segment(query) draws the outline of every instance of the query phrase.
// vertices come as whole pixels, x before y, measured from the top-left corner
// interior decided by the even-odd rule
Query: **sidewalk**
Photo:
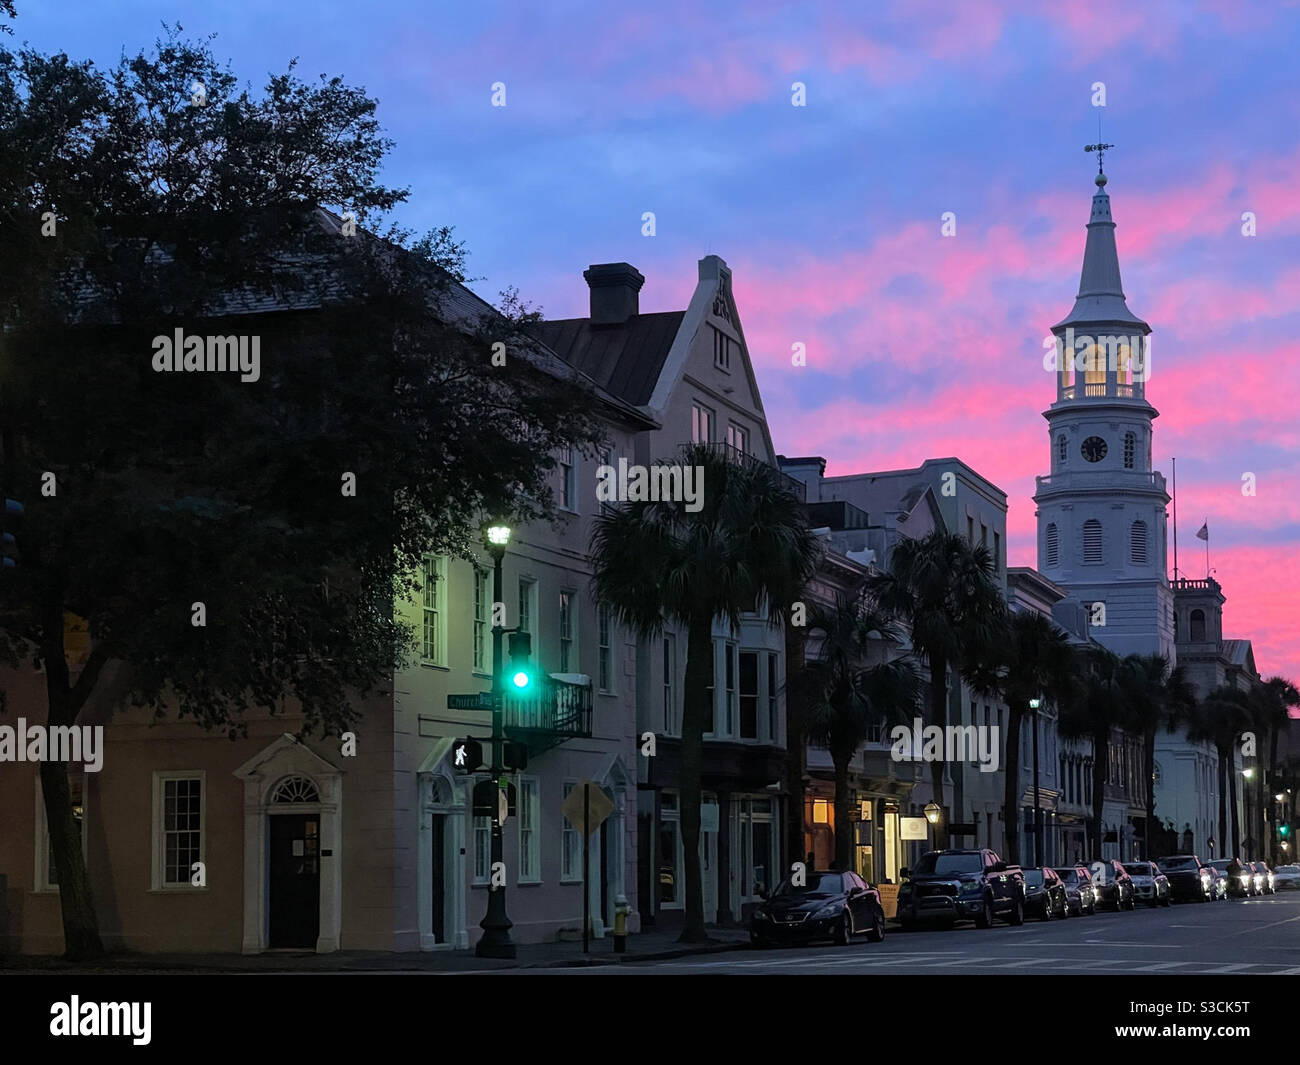
[[[518,945],[515,961],[477,958],[472,951],[436,951],[399,954],[373,951],[339,951],[328,955],[287,950],[253,955],[231,954],[114,954],[94,963],[71,963],[57,957],[0,956],[0,975],[21,972],[136,973],[185,972],[193,973],[352,972],[426,973],[575,967],[593,965],[612,965],[737,950],[749,946],[748,933],[742,929],[708,929],[709,943],[689,945],[677,943],[677,932],[652,931],[628,937],[626,953],[614,954],[612,937],[591,940],[589,955],[583,955],[581,942],[558,942]]]

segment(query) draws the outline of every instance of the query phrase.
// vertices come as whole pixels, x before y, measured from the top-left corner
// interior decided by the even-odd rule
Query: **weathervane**
[[[1103,165],[1104,151],[1116,147],[1112,144],[1104,143],[1097,143],[1084,146],[1085,152],[1091,152],[1096,151],[1098,154],[1099,174],[1104,173]]]

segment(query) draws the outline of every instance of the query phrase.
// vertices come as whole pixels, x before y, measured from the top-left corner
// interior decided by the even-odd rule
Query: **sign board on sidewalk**
[[[894,919],[897,915],[897,909],[899,890],[900,885],[894,884],[880,884],[876,886],[880,896],[884,916],[888,919]]]
[[[563,802],[561,809],[565,818],[583,835],[590,835],[604,822],[615,809],[614,803],[601,787],[586,779],[575,785]],[[587,803],[590,823],[584,828],[584,785],[589,785]]]
[[[913,840],[928,840],[928,823],[925,817],[905,817],[899,817],[900,839],[904,841]]]

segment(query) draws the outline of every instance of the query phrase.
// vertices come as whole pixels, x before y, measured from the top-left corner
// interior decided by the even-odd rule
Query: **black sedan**
[[[1195,901],[1200,902],[1211,901],[1213,894],[1212,878],[1208,870],[1203,868],[1203,864],[1196,855],[1175,855],[1160,860],[1158,864],[1160,869],[1168,878],[1171,895],[1174,901]]]
[[[1135,909],[1135,894],[1131,876],[1117,859],[1093,861],[1091,869],[1098,905],[1112,908],[1118,911],[1122,909],[1131,910]]]
[[[805,943],[814,939],[829,939],[842,946],[861,934],[874,943],[884,939],[885,917],[879,894],[853,872],[818,872],[808,871],[797,885],[792,878],[787,878],[754,910],[750,925],[751,943],[762,948],[778,943]]]
[[[1044,920],[1050,920],[1055,917],[1067,917],[1069,914],[1066,889],[1059,875],[1051,868],[1030,868],[1023,870],[1026,888],[1025,911],[1026,916],[1035,915]]]
[[[1078,916],[1096,914],[1097,900],[1091,876],[1086,867],[1079,865],[1070,867],[1061,867],[1054,870],[1062,880],[1066,893],[1068,911]]]

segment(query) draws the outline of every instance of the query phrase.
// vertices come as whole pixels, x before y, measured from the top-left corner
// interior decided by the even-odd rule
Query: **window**
[[[972,546],[974,543],[974,519],[972,516],[968,516],[967,520],[968,526],[968,541]]]
[[[1135,434],[1130,431],[1125,433],[1123,448],[1123,460],[1124,468],[1129,469],[1134,468],[1135,448]]]
[[[730,354],[732,343],[731,339],[719,329],[713,327],[714,353],[715,366],[720,369],[729,372],[730,366]]]
[[[1088,519],[1083,525],[1083,562],[1097,564],[1102,562],[1102,527],[1100,521],[1096,519]]]
[[[540,882],[539,783],[538,778],[524,777],[519,779],[518,802],[519,844],[519,864],[518,883],[535,883]]]
[[[740,738],[745,739],[758,739],[759,677],[758,662],[759,656],[757,652],[740,652],[739,661],[739,686]]]
[[[581,879],[581,843],[579,831],[565,817],[563,819],[561,867],[561,880],[565,882],[573,882]],[[566,799],[576,786],[576,782],[564,782],[563,787],[563,797]]]
[[[1192,610],[1189,619],[1189,642],[1206,642],[1206,619],[1205,612],[1200,608]]]
[[[692,409],[692,442],[697,443],[707,443],[713,439],[713,412],[700,404],[693,404]]]
[[[779,725],[778,714],[778,681],[777,654],[773,652],[768,652],[767,657],[768,738],[771,743],[778,743],[778,729]]]
[[[536,581],[532,579],[520,579],[519,583],[518,628],[525,632],[531,632],[535,629],[534,618],[536,595]],[[533,648],[533,655],[537,654],[537,648]]]
[[[663,792],[660,801],[660,822],[657,851],[659,903],[663,909],[682,908],[684,897],[677,802],[676,793]]]
[[[491,673],[491,650],[489,620],[492,596],[491,592],[492,574],[487,570],[475,566],[474,573],[473,670],[482,673]]]
[[[571,447],[561,449],[559,462],[560,474],[560,506],[567,511],[577,512],[577,470],[575,450]]]
[[[987,549],[988,543],[988,526],[982,522],[980,527],[981,531],[980,544]]]
[[[58,878],[53,849],[50,844],[43,792],[39,775],[35,776],[36,825],[36,856],[37,866],[36,891],[58,891]],[[86,854],[86,839],[84,831],[84,772],[69,767],[68,780],[73,819],[84,862]]]
[[[709,682],[707,690],[707,698],[710,711],[708,722],[708,727],[704,735],[709,736],[714,735],[717,716],[716,689],[716,683],[718,671],[718,643],[715,639],[712,643],[712,664],[709,676]]]
[[[559,602],[559,629],[560,649],[559,672],[563,673],[576,672],[578,667],[575,644],[576,619],[574,609],[574,592],[561,590]]]
[[[152,872],[152,890],[172,890],[190,887],[193,863],[204,861],[204,774],[200,771],[154,774],[153,826],[154,830],[154,850]]]
[[[730,447],[743,454],[749,454],[748,439],[748,433],[745,428],[732,424],[728,424],[726,442]]]
[[[1148,557],[1148,546],[1147,527],[1144,521],[1136,520],[1131,524],[1130,551],[1131,563],[1136,564],[1146,564]]]
[[[436,665],[445,665],[446,613],[443,603],[446,585],[446,559],[442,556],[425,558],[422,575],[422,610],[421,655],[423,661]]]
[[[1045,530],[1045,565],[1050,566],[1057,566],[1059,561],[1059,537],[1056,523],[1049,523]]]
[[[617,470],[613,453],[609,448],[602,448],[598,454],[597,474],[599,477],[599,471],[601,467],[607,467],[616,474]],[[614,509],[614,504],[610,501],[602,501],[601,506],[602,511],[609,511]]]
[[[612,611],[608,604],[601,603],[598,607],[597,613],[598,625],[598,689],[607,692],[613,691],[612,650]]]
[[[994,539],[993,558],[995,572],[1001,572],[1001,539],[1000,532],[995,530],[993,535]]]
[[[1068,456],[1068,442],[1065,434],[1060,434],[1057,438],[1057,457],[1058,465],[1062,466],[1066,465]]]
[[[667,633],[663,638],[663,727],[666,735],[676,735],[678,727],[675,691],[676,670],[675,655],[675,636]]]
[[[473,817],[473,883],[478,884],[486,884],[490,881],[491,861],[491,848],[492,818],[484,816]]]
[[[730,737],[735,734],[737,683],[737,649],[735,644],[727,642],[725,646],[725,714],[723,734]]]

